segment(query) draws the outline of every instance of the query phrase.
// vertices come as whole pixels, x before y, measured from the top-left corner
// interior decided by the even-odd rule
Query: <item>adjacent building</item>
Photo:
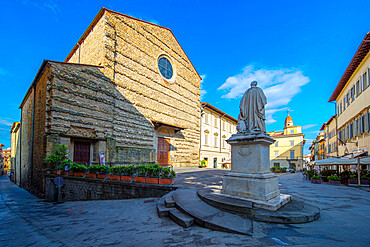
[[[20,122],[14,122],[11,127],[11,132],[10,130],[11,138],[11,152],[10,156],[11,168],[10,167],[11,173],[11,178],[16,184],[20,186],[20,177],[21,171],[20,173],[21,168],[20,163],[20,135]]]
[[[337,120],[337,116],[333,115],[327,122],[323,124],[320,130],[324,132],[324,147],[325,145],[324,154],[325,158],[331,158],[338,157],[338,145],[337,130],[337,126],[336,124]]]
[[[230,168],[231,158],[231,147],[226,141],[232,134],[236,133],[237,120],[229,115],[220,110],[213,106],[205,102],[202,102],[201,134],[200,157],[200,161],[204,160],[206,163],[208,168]]]
[[[292,117],[289,114],[285,120],[284,131],[273,131],[268,133],[276,142],[270,145],[270,167],[285,167],[297,170],[303,169],[303,146],[305,142],[304,138],[304,134],[302,132],[302,127],[297,125],[293,125]]]
[[[9,148],[5,149],[2,150],[2,151],[4,162],[4,172],[6,175],[9,171],[10,173],[11,165],[10,157],[11,155],[11,149]]]
[[[3,148],[5,145],[0,143],[0,175],[3,175],[4,173],[4,161],[3,152]]]
[[[58,144],[65,144],[69,149],[69,158],[76,162],[89,164],[98,162],[99,153],[104,153],[108,164],[139,163],[150,163],[171,164],[178,167],[199,166],[200,118],[201,114],[200,97],[200,77],[170,29],[103,8],[102,8],[69,54],[64,62],[44,60],[20,106],[21,111],[20,142],[21,156],[15,163],[21,167],[19,174],[22,186],[38,193],[43,193],[43,172],[46,166],[44,160]]]
[[[337,106],[337,127],[338,149],[337,153],[339,157],[348,154],[368,154],[370,147],[370,114],[369,110],[370,106],[370,92],[369,85],[370,63],[370,33],[367,33],[361,43],[330,98],[329,102],[336,102]]]

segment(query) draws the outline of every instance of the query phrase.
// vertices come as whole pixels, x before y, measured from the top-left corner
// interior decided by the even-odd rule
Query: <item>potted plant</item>
[[[138,165],[140,166],[137,166],[133,168],[135,176],[134,177],[134,182],[141,183],[145,183],[146,169],[147,168],[143,165]]]
[[[74,163],[76,162],[71,162],[70,165],[70,171],[71,171],[70,175],[72,176],[76,176],[81,177],[85,176],[86,168],[86,166],[80,164]]]
[[[199,169],[200,168],[206,168],[207,167],[207,163],[206,160],[203,159],[200,163]]]
[[[110,167],[108,168],[109,172],[109,175],[108,176],[110,180],[120,181],[121,167],[117,166],[118,167]]]
[[[177,176],[176,175],[175,171],[171,171],[170,168],[166,167],[167,168],[163,168],[163,171],[162,169],[161,174],[159,180],[159,184],[167,185],[171,185],[173,183],[173,179]]]
[[[120,181],[132,182],[130,181],[132,181],[132,177],[134,172],[133,166],[131,165],[129,166],[121,166],[120,169]]]
[[[153,164],[155,165],[147,165],[146,168],[146,173],[145,182],[147,183],[154,184],[158,184],[158,181],[161,168],[158,164]]]
[[[281,170],[282,173],[285,173],[287,169],[287,167],[282,167]]]
[[[277,167],[271,167],[270,170],[271,172],[275,172],[276,168]]]
[[[348,177],[350,177],[349,180],[349,184],[358,184],[358,179],[357,174],[353,174]]]
[[[327,177],[329,181],[330,184],[339,185],[341,184],[341,179],[340,177],[335,175],[332,175]]]
[[[366,185],[370,184],[369,183],[369,182],[368,178],[366,174],[365,174],[360,177],[361,181],[361,184]]]
[[[93,165],[89,167],[88,170],[90,174],[88,174],[87,173],[87,177],[93,178],[106,179],[107,167],[103,165]],[[95,174],[93,175],[89,175],[91,174]]]
[[[311,179],[311,183],[321,184],[321,177],[317,175],[313,175]]]
[[[67,165],[68,159],[67,160],[68,151],[67,153],[68,148],[63,144],[61,145],[57,145],[57,146],[53,151],[44,161],[45,162],[48,164],[51,169],[56,170],[55,172],[53,171],[51,172],[60,175],[64,175],[68,173],[68,172],[65,171],[65,165]]]

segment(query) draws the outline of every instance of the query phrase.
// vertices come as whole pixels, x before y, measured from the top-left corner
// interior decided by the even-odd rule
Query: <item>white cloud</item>
[[[12,124],[12,123],[6,120],[2,119],[0,119],[0,125],[4,125],[11,126]]]
[[[288,109],[287,107],[283,108],[283,106],[287,106],[291,99],[301,91],[301,87],[310,81],[308,77],[304,76],[302,71],[297,69],[286,69],[282,68],[278,69],[259,69],[252,65],[248,65],[243,69],[242,73],[228,78],[225,83],[218,88],[220,90],[224,90],[229,91],[221,97],[226,98],[238,98],[242,96],[246,90],[250,87],[250,83],[255,80],[258,82],[258,86],[262,88],[268,100],[266,107],[266,123],[271,124],[277,121],[271,117],[274,113]]]
[[[314,127],[318,125],[319,124],[310,124],[302,126],[302,129],[309,129]]]
[[[277,120],[273,118],[273,114],[277,112],[288,110],[288,108],[282,108],[280,109],[266,109],[265,113],[266,117],[266,124],[271,124],[277,122]]]
[[[312,131],[308,133],[315,134],[320,134],[321,131],[319,130],[315,131]]]
[[[206,75],[201,75],[200,77],[202,78],[200,86],[200,98],[202,101],[203,96],[207,93],[206,90],[203,89],[203,83],[206,77]]]

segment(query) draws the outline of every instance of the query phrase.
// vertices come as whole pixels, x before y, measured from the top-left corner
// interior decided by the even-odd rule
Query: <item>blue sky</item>
[[[19,106],[39,67],[44,59],[63,61],[100,9],[104,7],[170,28],[199,73],[204,77],[202,85],[202,100],[207,102],[236,118],[239,111],[238,107],[240,99],[252,80],[257,79],[268,97],[267,114],[267,131],[282,130],[285,118],[289,109],[295,125],[301,125],[308,141],[305,148],[307,154],[309,144],[316,136],[323,122],[327,121],[335,112],[334,107],[328,100],[366,33],[370,31],[369,1],[300,1],[143,1],[92,1],[18,0],[0,2],[3,11],[0,17],[0,45],[1,49],[0,72],[1,97],[0,130],[0,143],[10,146],[9,124],[20,119]]]

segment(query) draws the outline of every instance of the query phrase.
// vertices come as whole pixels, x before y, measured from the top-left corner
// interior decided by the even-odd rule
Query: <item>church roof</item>
[[[289,126],[287,126],[288,123],[292,123],[290,124],[293,125],[293,121],[290,115],[289,116],[289,112],[288,111],[288,115],[285,120],[285,128]]]
[[[201,76],[199,74],[190,60],[185,52],[182,48],[172,31],[171,29],[149,22],[142,20],[111,10],[108,9],[104,7],[102,7],[96,16],[85,31],[79,40],[75,45],[65,60],[65,62],[68,62],[69,60],[75,52],[83,42],[104,14],[106,11],[111,13],[120,15],[131,19],[134,20],[148,24],[161,28],[165,29],[171,32],[172,35],[179,46],[184,53],[190,64],[200,79],[202,80]]]
[[[368,53],[370,49],[370,32],[368,32],[365,36],[351,61],[338,84],[331,96],[329,100],[329,102],[334,101],[336,101],[337,98],[357,68]]]

